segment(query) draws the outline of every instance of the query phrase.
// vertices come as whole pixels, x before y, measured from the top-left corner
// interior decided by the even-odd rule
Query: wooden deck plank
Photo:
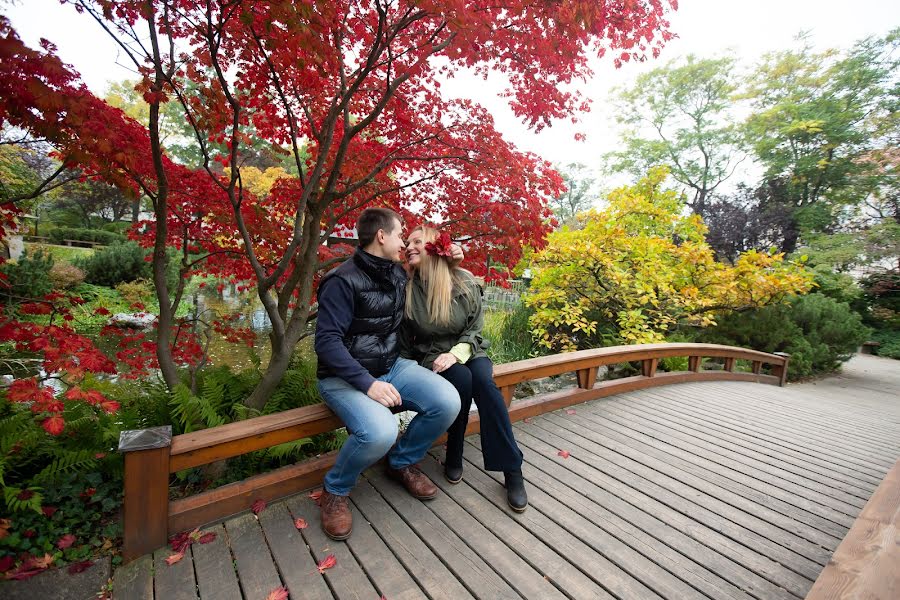
[[[442,490],[445,494],[478,519],[488,529],[521,554],[538,571],[559,585],[568,595],[578,598],[613,599],[611,592],[621,599],[647,600],[658,597],[648,588],[558,526],[548,520],[535,510],[527,510],[521,514],[511,515],[506,499],[505,489],[497,482],[485,476],[476,467],[468,466],[461,484],[450,484],[443,476],[441,467],[435,461],[428,461],[423,469]]]
[[[113,600],[153,600],[153,560],[151,555],[144,555],[128,564],[118,568],[115,572],[113,579]]]
[[[836,551],[809,593],[807,600],[866,598],[873,600],[892,600],[900,597],[900,508],[900,459],[898,459]]]
[[[492,535],[440,493],[435,499],[424,503],[412,497],[396,483],[388,480],[379,469],[372,469],[366,473],[367,480],[381,495],[394,510],[404,518],[410,527],[441,561],[480,598],[503,598],[538,597],[559,598],[564,597],[546,581],[541,578]],[[508,579],[510,564],[520,571],[523,586],[530,591],[540,590],[538,595],[521,593],[522,589]],[[494,546],[489,549],[482,543],[486,540]],[[473,579],[483,580],[478,585],[473,584]],[[477,552],[473,543],[483,551]]]
[[[821,457],[829,462],[844,465],[854,471],[864,473],[877,485],[885,471],[864,460],[853,456],[831,443],[827,443],[821,438],[805,439],[799,436],[783,433],[774,424],[763,424],[743,418],[733,410],[718,409],[710,403],[704,405],[701,412],[694,404],[683,399],[668,395],[655,395],[654,397],[664,398],[667,405],[677,407],[696,415],[701,413],[704,417],[745,432],[749,435],[765,438],[779,445],[794,449],[803,454],[810,454]],[[629,396],[622,399],[627,403],[636,402],[643,403],[649,400],[640,396]]]
[[[739,462],[715,460],[694,449],[685,449],[670,443],[668,437],[662,440],[635,429],[607,419],[601,414],[592,414],[589,409],[582,412],[595,423],[591,425],[599,435],[610,436],[624,443],[638,442],[693,465],[692,473],[702,476],[704,471],[712,473],[732,482],[733,489],[739,489],[738,485],[755,490],[763,495],[782,502],[784,507],[794,506],[807,512],[811,516],[805,521],[821,530],[840,538],[852,522],[855,515],[850,515],[812,500],[774,483],[767,479],[745,473]]]
[[[756,498],[748,498],[726,488],[728,484],[718,485],[697,476],[675,464],[666,462],[650,448],[638,449],[600,435],[592,437],[593,442],[602,449],[601,455],[612,461],[620,460],[619,465],[627,464],[617,457],[628,459],[653,472],[668,475],[678,474],[677,481],[688,489],[675,484],[672,489],[681,489],[685,498],[704,501],[704,505],[712,509],[718,509],[723,506],[734,508],[736,513],[730,517],[756,532],[769,537],[777,537],[781,544],[821,564],[825,564],[832,549],[837,545],[839,538],[819,532],[782,513],[764,506]]]
[[[265,598],[273,590],[283,586],[255,514],[245,513],[225,522],[225,527],[232,551],[243,596],[248,599]]]
[[[181,560],[171,565],[166,564],[166,559],[174,553],[168,546],[154,551],[154,597],[159,600],[190,600],[198,598],[196,583],[192,561],[192,552],[190,547],[186,548],[184,556]]]
[[[843,419],[842,415],[836,414],[827,415],[827,422],[816,421],[808,414],[804,414],[795,405],[786,406],[784,399],[769,398],[763,394],[755,394],[752,390],[732,388],[722,388],[722,394],[715,394],[711,389],[704,401],[706,406],[727,410],[732,414],[741,415],[752,409],[754,414],[753,421],[765,427],[771,427],[782,434],[819,443],[823,440],[829,439],[833,440],[834,448],[867,462],[871,460],[875,464],[882,464],[884,452],[892,449],[871,444],[863,437],[842,438],[840,434],[846,430],[835,425]],[[888,469],[891,463],[887,462],[883,466]]]
[[[295,521],[284,502],[280,502],[269,506],[258,515],[260,525],[284,585],[294,597],[301,597],[307,600],[324,600],[334,598],[324,579],[317,569],[317,565],[305,540],[295,525]],[[318,520],[307,525],[318,527]]]
[[[604,504],[595,502],[532,464],[526,464],[523,468],[528,487],[530,510],[536,509],[637,579],[662,597],[673,600],[684,598],[704,597],[720,599],[744,600],[751,597],[717,573],[692,560],[668,544],[662,543],[631,522],[621,517]],[[476,436],[468,440],[477,449],[473,454],[467,447],[465,453],[471,465],[480,462],[480,443]],[[497,474],[482,471],[486,476],[499,479]]]
[[[367,520],[361,517],[354,519],[353,535],[346,541],[352,552],[374,583],[377,590],[386,597],[395,600],[416,600],[425,596],[424,592],[408,573],[405,568]],[[357,505],[356,514],[360,514]]]
[[[670,507],[763,555],[771,558],[811,581],[815,579],[828,558],[828,550],[799,538],[758,518],[751,518],[740,509],[721,502],[705,492],[682,482],[686,477],[679,471],[658,472],[635,460],[609,452],[606,447],[590,440],[590,430],[573,421],[558,415],[548,415],[536,425],[570,441],[590,453],[592,465],[603,464],[605,470],[621,481],[626,482]]]
[[[814,576],[807,578],[785,568],[770,558],[752,550],[699,521],[695,515],[689,516],[654,498],[648,490],[653,484],[648,481],[638,481],[628,477],[626,470],[610,468],[609,463],[603,464],[601,457],[573,444],[569,440],[562,438],[545,428],[539,435],[533,435],[534,430],[522,436],[520,442],[562,464],[572,473],[582,477],[585,481],[609,491],[634,508],[663,521],[673,530],[702,545],[689,547],[690,552],[708,562],[708,566],[720,568],[726,565],[731,567],[735,580],[761,589],[768,589],[769,594],[780,594],[785,590],[802,599],[812,584]],[[556,448],[564,448],[572,452],[569,459],[556,456]],[[539,425],[544,418],[538,418],[535,423]],[[729,565],[729,561],[733,562],[738,568]],[[519,440],[519,430],[515,432]]]
[[[832,489],[841,491],[863,505],[875,488],[871,485],[864,485],[857,479],[843,475],[832,468],[821,467],[809,461],[796,459],[789,455],[770,451],[758,444],[752,445],[734,436],[725,436],[714,429],[703,427],[687,419],[659,410],[654,405],[654,410],[642,410],[633,406],[625,407],[620,403],[605,405],[606,414],[615,414],[624,419],[636,419],[656,431],[676,432],[691,439],[698,439],[717,447],[726,449],[768,466],[779,466],[786,471],[825,485]]]
[[[241,594],[225,529],[221,524],[204,528],[204,533],[215,533],[215,539],[205,544],[192,544],[192,554],[200,599],[242,600]]]
[[[774,442],[760,434],[754,435],[744,428],[728,424],[721,419],[710,418],[706,412],[701,413],[691,412],[666,401],[666,397],[648,393],[641,402],[631,401],[617,402],[616,407],[624,411],[636,411],[640,414],[651,414],[662,418],[676,420],[680,423],[709,432],[724,439],[729,439],[746,446],[758,448],[766,452],[769,456],[794,463],[814,466],[823,473],[831,473],[833,477],[849,482],[856,482],[871,493],[880,481],[878,477],[839,463],[838,461],[821,458],[819,453],[803,452],[787,445]]]
[[[477,587],[483,585],[490,588],[480,575],[464,585],[417,535],[407,523],[366,480],[362,478],[353,492],[354,502],[359,512],[378,532],[380,536],[428,597],[467,598],[475,597],[468,586]]]
[[[665,431],[660,434],[659,430],[646,423],[636,423],[632,420],[622,418],[609,411],[593,408],[584,412],[588,419],[595,420],[602,419],[604,424],[614,424],[621,430],[629,430],[637,432],[646,438],[652,438],[666,445],[713,461],[732,472],[741,474],[759,481],[763,481],[797,498],[802,498],[830,509],[834,520],[849,527],[864,504],[864,500],[831,489],[825,485],[788,472],[781,468],[767,466],[747,457],[699,440],[693,440],[674,431]]]
[[[310,549],[317,564],[330,555],[334,555],[337,563],[334,567],[324,571],[324,577],[335,598],[342,600],[358,598],[377,598],[379,594],[363,569],[345,542],[332,540],[325,535],[321,528],[318,506],[307,495],[298,495],[290,498],[285,502],[294,518],[304,518],[310,526],[300,531]],[[312,571],[316,576],[319,571]]]

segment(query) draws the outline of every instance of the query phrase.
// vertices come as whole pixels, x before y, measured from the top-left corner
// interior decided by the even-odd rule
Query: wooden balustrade
[[[324,404],[290,410],[172,437],[170,427],[122,432],[119,450],[125,454],[124,519],[124,558],[126,562],[165,545],[170,535],[218,520],[248,509],[256,499],[274,500],[317,485],[334,463],[336,452],[330,453],[192,496],[174,500],[168,498],[169,475],[178,471],[211,463],[342,427],[340,421]],[[593,349],[495,365],[494,379],[509,407],[510,417],[515,421],[613,394],[673,383],[732,380],[785,385],[789,356],[782,354],[771,354],[735,347],[707,344],[665,343]],[[578,386],[511,402],[517,384],[551,376],[574,372]],[[641,362],[641,375],[597,382],[598,369],[604,365]],[[659,359],[688,356],[689,371],[658,372]],[[724,359],[723,370],[703,370],[702,358]],[[751,361],[751,372],[735,372],[736,360]],[[479,425],[477,414],[472,416],[466,433],[477,433]],[[771,374],[762,374],[762,365],[769,365]]]

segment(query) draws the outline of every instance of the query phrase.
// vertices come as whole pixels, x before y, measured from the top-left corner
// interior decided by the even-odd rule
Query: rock
[[[149,328],[156,320],[156,315],[145,313],[117,313],[111,317],[109,324],[125,328],[144,329]]]

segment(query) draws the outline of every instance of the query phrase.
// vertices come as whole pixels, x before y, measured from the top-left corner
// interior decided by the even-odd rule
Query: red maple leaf
[[[533,422],[533,418],[529,417],[527,417],[523,419],[523,422],[527,424],[531,424]]]
[[[576,410],[571,408],[570,409],[566,409],[566,411],[565,411],[567,415],[572,415],[576,414]]]
[[[285,600],[288,598],[289,592],[285,587],[279,587],[274,589],[267,595],[266,600]]]
[[[304,529],[308,527],[308,525],[307,521],[303,518],[297,518],[294,522],[295,527],[299,530],[300,529]]]
[[[570,452],[566,450],[559,450],[558,455],[559,456],[563,458],[567,458],[570,456]]]
[[[217,536],[216,532],[208,532],[201,535],[198,540],[202,544],[206,544],[211,542],[215,540]]]
[[[88,569],[93,565],[93,561],[89,560],[85,560],[83,561],[77,562],[70,565],[67,570],[68,574],[75,574],[80,573]]]
[[[266,508],[267,504],[264,500],[260,498],[254,501],[251,506],[251,509],[254,514],[258,514]]]
[[[310,492],[307,496],[315,502],[318,503],[323,492],[323,491],[324,490],[321,489]]]
[[[65,549],[70,547],[76,541],[76,537],[72,534],[66,534],[59,538],[56,544],[57,548],[61,549]]]
[[[63,432],[65,427],[65,421],[63,417],[58,415],[54,415],[45,419],[41,423],[41,425],[45,431],[51,435],[57,436]]]
[[[185,551],[182,551],[175,554],[173,554],[166,558],[165,561],[169,566],[173,565],[183,559],[185,555]]]
[[[320,573],[323,574],[325,570],[335,567],[337,563],[336,557],[332,554],[327,556],[322,560],[318,563],[317,567]]]

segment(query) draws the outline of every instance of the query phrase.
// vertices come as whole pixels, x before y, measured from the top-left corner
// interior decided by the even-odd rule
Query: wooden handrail
[[[317,485],[334,463],[337,453],[331,453],[185,498],[169,501],[168,496],[169,475],[178,471],[214,462],[342,427],[341,421],[323,404],[295,409],[172,437],[169,427],[122,432],[119,450],[125,454],[124,559],[129,561],[166,544],[169,535],[224,518],[247,509],[258,498],[271,501]],[[608,347],[529,359],[495,366],[494,378],[509,407],[510,419],[514,421],[617,393],[682,382],[730,380],[785,385],[789,356],[720,345],[674,343]],[[542,394],[511,403],[516,384],[568,372],[575,372],[577,387],[548,394]],[[641,375],[597,383],[597,372],[601,365],[641,361]],[[659,359],[686,356],[689,360],[689,371],[657,373]],[[724,358],[724,370],[702,370],[702,358]],[[752,373],[734,372],[736,360],[750,360]],[[468,434],[478,432],[478,415],[473,415],[467,429]],[[769,365],[771,374],[762,374],[763,364]]]

